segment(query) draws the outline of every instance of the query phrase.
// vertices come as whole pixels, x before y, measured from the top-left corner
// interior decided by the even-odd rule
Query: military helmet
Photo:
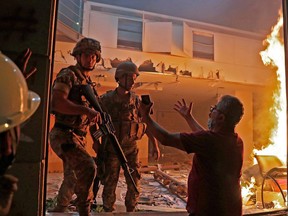
[[[136,74],[138,76],[140,75],[137,67],[133,62],[127,61],[125,62],[123,62],[118,65],[115,73],[115,80],[118,82],[120,78],[126,74]]]
[[[8,130],[14,127],[19,125],[25,121],[35,112],[38,107],[40,103],[40,98],[37,94],[33,92],[28,90],[27,84],[25,78],[20,70],[13,61],[6,56],[0,52],[0,71],[1,75],[0,84],[0,96],[1,100],[0,113],[0,133]]]
[[[97,61],[98,63],[101,59],[101,47],[100,42],[96,40],[91,38],[85,38],[87,37],[83,38],[77,42],[71,54],[71,55],[75,57],[83,52],[88,52],[95,53],[97,56]]]

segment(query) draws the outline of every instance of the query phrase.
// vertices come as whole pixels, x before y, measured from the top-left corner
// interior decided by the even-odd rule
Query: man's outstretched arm
[[[143,123],[144,121],[147,125],[148,129],[157,140],[161,142],[161,144],[166,145],[164,146],[169,146],[185,151],[185,150],[181,142],[180,135],[180,133],[171,133],[163,128],[152,119],[150,115],[150,111],[153,104],[153,103],[148,104],[150,105],[146,105],[141,102],[140,109],[139,108],[142,117]]]

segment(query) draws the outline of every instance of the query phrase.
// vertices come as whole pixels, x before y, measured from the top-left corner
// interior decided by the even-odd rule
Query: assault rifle
[[[135,182],[131,174],[134,170],[130,169],[128,165],[128,162],[123,151],[115,134],[115,130],[109,114],[103,111],[96,96],[95,95],[96,91],[94,94],[93,90],[89,84],[85,85],[82,85],[82,92],[84,96],[90,104],[96,111],[100,112],[102,120],[102,124],[100,125],[100,129],[92,133],[93,138],[97,140],[102,136],[104,135],[104,136],[108,137],[109,141],[112,145],[117,155],[121,165],[123,169],[128,175],[133,185],[136,192],[139,193]]]

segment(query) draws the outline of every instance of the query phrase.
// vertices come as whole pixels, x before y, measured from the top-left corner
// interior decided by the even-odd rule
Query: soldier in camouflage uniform
[[[133,92],[131,90],[139,73],[136,65],[131,62],[122,62],[117,68],[115,74],[115,78],[118,83],[118,87],[114,91],[109,91],[100,97],[101,104],[107,113],[111,115],[111,118],[116,131],[116,135],[127,159],[129,167],[134,170],[132,176],[139,189],[140,174],[139,171],[138,149],[136,141],[140,139],[146,131],[146,125],[141,122],[141,118],[139,115],[138,108],[140,104],[140,98]],[[113,149],[112,145],[104,136],[103,142],[99,149],[99,155],[98,159],[103,160],[105,169],[104,176],[101,183],[104,185],[102,197],[104,210],[111,213],[114,209],[114,204],[116,200],[116,196],[115,192],[119,178],[120,166],[121,166],[116,154]],[[125,199],[126,212],[133,212],[137,203],[139,195],[135,190],[131,181],[125,172],[125,177],[127,185],[127,191]],[[157,142],[155,142],[154,151],[157,160],[160,156],[160,154]]]
[[[55,114],[55,124],[50,133],[50,144],[53,151],[63,160],[64,174],[64,179],[60,188],[57,200],[57,206],[49,212],[62,212],[66,211],[68,205],[71,200],[74,193],[77,195],[77,207],[80,216],[88,216],[90,211],[90,207],[93,197],[92,187],[94,179],[96,175],[96,166],[94,160],[87,152],[85,148],[86,142],[86,135],[89,124],[98,122],[101,118],[99,113],[91,108],[88,103],[82,95],[80,91],[81,84],[91,84],[90,73],[94,68],[96,63],[100,61],[101,57],[101,49],[99,41],[89,38],[82,38],[76,45],[71,55],[73,55],[77,61],[77,64],[63,69],[58,73],[53,85],[52,92],[51,106],[53,114]]]

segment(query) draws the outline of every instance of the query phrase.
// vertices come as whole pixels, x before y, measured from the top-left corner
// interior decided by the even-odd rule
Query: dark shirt
[[[195,133],[181,133],[181,141],[187,153],[194,153],[192,169],[189,174],[188,181],[188,192],[187,211],[196,215],[215,216],[237,216],[242,215],[242,201],[240,183],[241,171],[243,160],[243,142],[237,134],[233,133],[216,133],[209,131],[202,131]]]

